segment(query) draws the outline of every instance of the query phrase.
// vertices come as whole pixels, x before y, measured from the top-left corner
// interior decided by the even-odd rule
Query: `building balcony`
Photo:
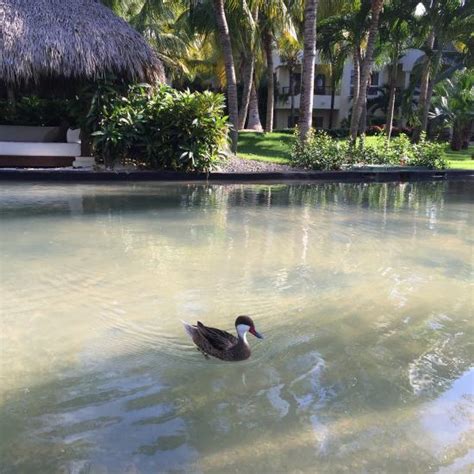
[[[325,109],[329,110],[331,107],[331,87],[314,87],[313,106],[314,109]],[[282,109],[291,109],[291,98],[289,94],[289,86],[283,86],[278,89],[280,95],[276,103],[276,107]],[[336,89],[334,99],[334,109],[340,109],[341,100],[340,91]],[[295,108],[299,108],[301,95],[300,90],[295,88],[295,94],[293,98]]]

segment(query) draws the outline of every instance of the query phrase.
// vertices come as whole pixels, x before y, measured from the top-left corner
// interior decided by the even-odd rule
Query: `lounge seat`
[[[47,141],[51,136],[51,131],[44,127],[44,131],[30,130],[34,128],[41,129],[40,127],[16,127],[15,134],[5,136],[5,128],[8,134],[8,127],[3,127],[3,132],[0,137],[0,158],[0,167],[58,167],[71,166],[75,158],[81,155],[81,145],[79,139],[79,132],[69,131],[67,135],[68,142]]]

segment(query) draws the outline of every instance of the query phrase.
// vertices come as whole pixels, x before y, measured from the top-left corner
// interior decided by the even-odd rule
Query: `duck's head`
[[[253,335],[258,338],[263,339],[263,335],[256,331],[254,323],[252,319],[248,316],[238,316],[235,323],[236,330],[240,337],[244,337],[247,332],[249,332]]]

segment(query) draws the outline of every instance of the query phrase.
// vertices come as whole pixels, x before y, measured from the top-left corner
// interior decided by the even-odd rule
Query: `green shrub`
[[[94,138],[94,149],[97,155],[103,159],[107,165],[112,165],[118,161],[130,161],[140,166],[147,168],[181,171],[210,171],[217,160],[220,147],[224,144],[227,136],[227,119],[224,115],[224,96],[208,92],[177,91],[165,85],[154,88],[144,84],[130,86],[126,95],[121,95],[113,91],[103,91],[93,100],[88,122],[91,134]]]
[[[447,145],[444,143],[440,143],[427,141],[423,134],[419,143],[413,145],[413,154],[408,163],[411,166],[418,166],[433,169],[444,169],[450,167],[447,161],[444,157],[444,149]]]
[[[305,144],[296,139],[291,154],[291,159],[294,165],[305,169],[324,170],[336,170],[341,168],[343,164],[350,165],[358,164],[365,165],[417,166],[433,169],[443,169],[448,167],[448,163],[443,157],[443,151],[445,144],[426,141],[424,136],[418,144],[413,144],[407,135],[402,134],[388,141],[384,134],[379,134],[369,140],[362,139],[358,141],[358,146],[350,149],[347,141],[343,141],[332,138],[325,132],[315,132],[311,130]]]
[[[345,161],[348,149],[348,145],[346,141],[341,141],[331,138],[326,132],[310,130],[308,133],[307,140],[303,143],[297,139],[291,150],[291,160],[294,166],[300,167],[305,169],[320,170],[339,170]],[[298,130],[294,133],[298,134]]]
[[[443,157],[444,144],[426,141],[424,137],[418,144],[413,144],[407,135],[401,134],[387,142],[384,134],[379,134],[369,142],[361,142],[363,146],[355,149],[352,153],[352,163],[368,164],[414,166],[424,167],[432,169],[442,169],[448,167],[448,163]]]

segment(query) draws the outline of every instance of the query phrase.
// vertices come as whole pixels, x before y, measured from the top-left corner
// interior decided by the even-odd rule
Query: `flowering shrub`
[[[340,169],[345,160],[348,149],[348,142],[331,138],[325,131],[315,131],[311,129],[308,133],[306,141],[302,142],[297,138],[291,151],[291,159],[294,165],[305,169],[320,170],[336,170]],[[296,130],[295,134],[299,133]]]
[[[224,144],[227,136],[227,119],[224,115],[224,96],[208,92],[177,91],[165,85],[153,88],[147,85],[133,85],[124,95],[114,90],[102,94],[93,103],[89,116],[89,124],[94,140],[94,151],[108,165],[127,160],[146,168],[186,171],[199,171],[208,172],[217,160],[220,147]]]
[[[356,164],[369,165],[416,166],[434,169],[448,168],[448,163],[443,157],[443,151],[445,144],[426,141],[424,136],[418,144],[412,143],[406,134],[401,134],[388,141],[382,132],[369,140],[361,139],[358,146],[350,148],[347,141],[338,140],[330,137],[327,133],[311,131],[306,141],[302,143],[296,140],[291,153],[291,158],[294,165],[305,169],[322,170],[338,170],[345,164],[350,165]]]

